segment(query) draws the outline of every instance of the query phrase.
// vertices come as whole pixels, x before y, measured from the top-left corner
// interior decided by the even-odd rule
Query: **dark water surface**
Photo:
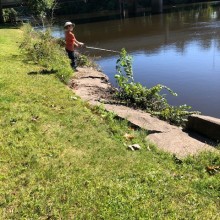
[[[185,10],[174,8],[171,12],[160,15],[145,16],[125,19],[83,24],[77,25],[75,29],[75,34],[78,40],[84,42],[89,46],[118,50],[125,48],[133,57],[133,67],[135,81],[139,82],[148,87],[158,84],[163,84],[169,87],[178,93],[179,97],[172,97],[168,96],[169,103],[174,105],[187,104],[193,107],[193,110],[201,111],[204,114],[214,116],[220,118],[220,2],[213,5],[203,4],[195,6],[189,7]],[[112,83],[115,84],[114,74],[116,73],[115,68],[117,58],[117,54],[104,52],[93,50],[82,51],[95,57],[102,70],[108,75]],[[62,27],[54,27],[54,35],[62,38],[63,34]]]

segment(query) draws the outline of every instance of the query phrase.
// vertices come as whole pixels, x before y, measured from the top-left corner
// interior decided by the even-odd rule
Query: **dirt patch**
[[[129,121],[133,124],[148,131],[147,139],[154,143],[161,149],[165,151],[170,153],[175,154],[180,157],[183,157],[196,154],[202,151],[214,150],[214,143],[207,139],[199,135],[194,133],[184,132],[181,128],[171,125],[168,123],[157,118],[153,117],[148,113],[144,112],[140,110],[136,110],[125,106],[112,103],[112,97],[116,90],[111,85],[106,75],[98,71],[91,68],[79,68],[79,71],[71,82],[70,86],[76,94],[86,101],[93,105],[99,105],[104,102],[109,104],[104,104],[106,110],[111,111],[118,115],[120,117]]]

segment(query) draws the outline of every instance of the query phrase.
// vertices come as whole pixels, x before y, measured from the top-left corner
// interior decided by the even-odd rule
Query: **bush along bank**
[[[165,95],[160,93],[163,89],[167,90],[172,95],[176,96],[178,95],[166,86],[159,84],[151,88],[147,88],[139,83],[134,82],[132,66],[132,56],[128,55],[125,49],[122,49],[120,55],[119,59],[117,60],[116,69],[118,73],[115,76],[117,84],[119,88],[116,94],[116,98],[123,102],[124,104],[144,110],[161,119],[169,122],[169,123],[184,127],[187,120],[187,116],[194,114],[199,114],[199,112],[193,111],[189,111],[191,107],[187,105],[175,106],[170,105],[165,97]]]
[[[70,66],[70,62],[63,49],[56,41],[51,35],[49,28],[45,32],[35,31],[33,29],[30,25],[25,25],[22,29],[24,33],[24,37],[20,47],[25,54],[28,61],[35,64],[39,64],[43,68],[42,73],[55,73],[56,75],[62,82],[67,83],[73,74],[73,70]]]

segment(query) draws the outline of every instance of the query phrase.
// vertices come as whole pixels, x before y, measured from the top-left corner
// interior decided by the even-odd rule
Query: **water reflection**
[[[119,50],[124,47],[134,56],[134,66],[135,80],[147,86],[152,86],[158,83],[164,84],[170,87],[179,94],[179,98],[168,97],[171,104],[182,104],[186,103],[194,107],[195,110],[199,110],[206,114],[220,117],[220,61],[220,8],[219,4],[210,5],[204,4],[198,5],[194,8],[186,6],[186,10],[181,10],[178,8],[172,9],[175,11],[160,15],[139,17],[121,20],[117,20],[77,25],[75,30],[77,38],[84,42],[88,45],[115,50]],[[114,84],[115,64],[117,58],[114,54],[97,51],[86,50],[83,52],[95,56],[102,57],[98,62],[105,73],[109,75],[110,79]],[[63,36],[63,29],[56,26],[57,30],[53,34],[59,37]]]

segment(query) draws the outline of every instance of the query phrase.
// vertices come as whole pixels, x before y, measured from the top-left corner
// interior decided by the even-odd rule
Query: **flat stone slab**
[[[148,113],[139,110],[135,110],[125,106],[113,105],[105,105],[106,109],[113,112],[122,118],[126,119],[133,124],[148,131],[147,139],[154,143],[161,149],[167,152],[178,155],[180,157],[184,157],[189,155],[193,155],[202,151],[209,150],[214,150],[212,146],[212,142],[210,140],[200,136],[193,133],[188,133],[184,132],[181,128],[171,125],[168,123],[157,118],[153,117]]]
[[[143,111],[130,108],[122,105],[112,104],[104,104],[107,111],[113,112],[120,117],[127,120],[134,125],[135,125],[148,131],[148,135],[146,139],[155,144],[161,149],[165,151],[170,153],[175,154],[179,157],[183,157],[196,154],[202,151],[214,151],[213,143],[210,140],[198,135],[194,133],[188,133],[184,132],[181,128],[171,125],[168,123],[157,118],[151,116],[150,114]],[[79,68],[79,71],[71,82],[71,86],[76,94],[86,101],[93,105],[99,105],[101,104],[100,100],[111,100],[112,94],[115,90],[114,89],[109,82],[107,76],[102,73],[91,68]]]
[[[108,100],[110,96],[111,97],[113,92],[114,92],[112,87],[107,76],[101,72],[97,71],[92,68],[77,68],[78,70],[73,80],[71,81],[69,86],[74,90],[74,92],[84,100],[88,101],[90,104],[95,105],[99,105],[101,99],[104,100]]]

